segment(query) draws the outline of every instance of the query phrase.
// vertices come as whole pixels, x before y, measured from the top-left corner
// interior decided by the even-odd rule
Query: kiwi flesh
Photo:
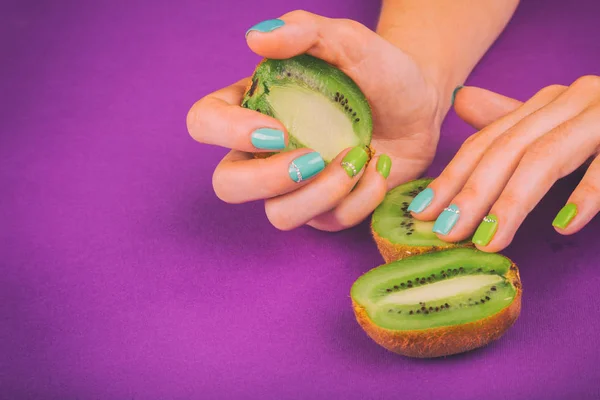
[[[473,248],[457,248],[414,256],[375,268],[361,276],[351,287],[352,303],[357,321],[371,338],[386,349],[405,356],[420,358],[432,358],[460,353],[484,346],[502,336],[514,323],[520,314],[522,290],[518,269],[510,259],[496,253],[486,253]]]
[[[416,195],[426,188],[433,178],[424,178],[400,185],[389,191],[380,205],[375,209],[371,221],[371,231],[380,253],[386,262],[389,262],[424,253],[457,247],[474,247],[470,240],[454,243],[443,242],[433,231],[434,221],[424,221],[416,220],[407,209],[409,205]]]
[[[330,162],[344,149],[361,145],[371,152],[370,145],[373,127],[371,109],[367,100],[355,82],[340,70],[317,58],[307,55],[300,55],[292,58],[280,60],[272,59],[264,59],[258,65],[242,100],[242,106],[276,118],[285,126],[289,137],[288,144],[284,151],[307,147],[319,152],[326,163]],[[273,153],[259,153],[264,157]]]

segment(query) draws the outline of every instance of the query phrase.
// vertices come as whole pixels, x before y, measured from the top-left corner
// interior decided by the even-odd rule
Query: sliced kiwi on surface
[[[371,230],[377,246],[385,261],[389,262],[424,253],[456,247],[473,247],[470,240],[454,243],[443,242],[433,231],[434,221],[420,221],[413,218],[407,208],[416,195],[426,188],[433,178],[423,178],[398,186],[387,193],[383,201],[374,211],[371,222]]]
[[[369,148],[373,130],[371,110],[366,98],[354,81],[338,69],[319,59],[308,55],[302,55],[283,60],[265,59],[257,66],[242,102],[242,106],[276,118],[287,128],[290,142],[284,151],[307,147],[319,152],[327,164],[345,149],[360,145]],[[262,152],[256,156],[269,156]]]
[[[513,324],[520,314],[522,289],[518,269],[511,260],[499,254],[483,252],[473,248],[458,248],[414,256],[375,268],[361,276],[351,287],[351,297],[357,321],[371,338],[386,349],[410,357],[427,358],[451,355],[481,347],[501,337]]]

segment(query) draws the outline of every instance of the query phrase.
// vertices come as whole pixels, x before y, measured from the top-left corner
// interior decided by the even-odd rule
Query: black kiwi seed
[[[495,270],[493,269],[489,271],[491,272],[489,273],[495,273]]]
[[[439,307],[435,307],[435,311],[438,312],[439,311]]]
[[[410,309],[409,315],[413,315],[413,311],[411,310]]]
[[[394,284],[394,289],[399,289],[399,286],[395,285]]]
[[[399,286],[404,287],[407,285],[405,283],[400,283],[402,284]]]
[[[360,120],[361,119],[357,118],[356,117],[355,122],[359,122]]]
[[[425,310],[424,313],[425,314],[429,314],[429,311]]]
[[[421,310],[424,311],[426,310],[426,307],[423,306],[422,308],[421,306]]]
[[[482,299],[480,301],[482,304],[486,302],[484,301],[486,300]]]
[[[386,292],[390,292],[393,290],[390,289],[386,289]]]
[[[410,284],[413,282],[410,280],[408,280],[407,283]]]
[[[484,298],[489,301],[491,299],[489,298],[491,297],[487,296]]]
[[[416,313],[419,314],[420,314],[421,310],[417,310]]]
[[[401,310],[400,310],[396,313],[401,314]]]
[[[352,115],[354,118],[356,116],[356,112],[355,111]]]
[[[346,106],[344,107],[346,111],[348,110],[348,106]]]
[[[445,307],[448,308],[450,307],[448,303],[445,303]]]
[[[493,286],[489,289],[492,291],[496,291],[496,289],[497,291],[496,286]]]
[[[412,235],[412,232],[408,232],[405,234],[409,235]]]
[[[413,286],[413,285],[409,283],[407,286],[408,288],[412,288]]]

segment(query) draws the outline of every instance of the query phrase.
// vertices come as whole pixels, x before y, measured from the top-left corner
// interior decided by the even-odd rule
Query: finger
[[[251,29],[247,35],[248,45],[254,52],[266,58],[283,59],[306,53],[334,65],[360,84],[362,91],[368,96],[388,92],[391,85],[398,93],[406,92],[406,96],[410,95],[408,88],[422,83],[422,75],[416,68],[413,60],[367,27],[355,21],[347,19],[331,19],[300,10],[284,14],[279,20],[284,22],[283,26],[271,31],[263,32]],[[380,79],[360,79],[361,76],[371,76],[381,70],[392,70],[397,71],[398,80],[393,82]]]
[[[350,194],[335,208],[316,217],[307,223],[308,225],[320,230],[329,231],[340,231],[355,226],[364,220],[383,200],[386,194],[387,188],[386,180],[391,161],[386,155],[381,155],[371,161],[365,170],[364,174]],[[389,166],[383,172],[380,167],[385,164]]]
[[[500,196],[493,206],[490,214],[497,216],[497,231],[489,243],[482,241],[476,246],[482,250],[493,252],[500,251],[510,244],[518,228],[526,217],[557,180],[571,173],[584,163],[588,157],[596,151],[600,142],[600,131],[597,127],[600,114],[600,106],[588,108],[575,118],[560,125],[535,143],[523,157],[513,175]],[[583,195],[590,187],[598,181],[596,165],[584,183],[582,180],[583,189],[576,196]],[[583,219],[591,214],[594,205],[590,204],[593,200],[582,201],[587,207]],[[577,197],[578,202],[582,199]],[[596,204],[598,199],[596,195]]]
[[[597,156],[592,162],[583,178],[570,197],[566,205],[557,215],[553,222],[553,225],[558,233],[565,235],[570,235],[579,231],[597,214],[600,209],[600,157]]]
[[[485,89],[469,86],[465,86],[456,93],[454,105],[454,109],[460,118],[473,127],[480,130],[497,120],[517,110],[523,103],[519,101]]]
[[[222,200],[229,203],[240,203],[262,199],[266,199],[290,192],[303,186],[321,172],[325,167],[324,161],[319,154],[308,149],[299,149],[294,151],[279,153],[265,159],[255,159],[251,154],[233,150],[224,157],[215,170],[213,176],[213,187],[216,195]]]
[[[458,241],[469,237],[490,208],[498,198],[518,167],[525,154],[536,151],[540,146],[538,139],[544,141],[549,132],[568,121],[574,118],[589,106],[599,95],[594,89],[576,82],[549,103],[545,107],[526,117],[495,141],[487,150],[461,190],[451,201],[458,209],[464,211],[453,227],[445,226],[437,232],[440,238],[451,241]],[[448,215],[440,214],[442,224]],[[546,162],[552,161],[550,157]]]
[[[287,134],[283,125],[276,119],[252,110],[240,107],[241,100],[249,80],[245,79],[209,95],[194,104],[189,111],[187,117],[187,127],[191,136],[199,142],[249,152],[271,152],[283,149],[287,143]]]
[[[346,150],[336,157],[332,163],[308,185],[285,195],[266,200],[265,209],[267,216],[272,225],[281,230],[290,230],[305,224],[313,218],[334,208],[347,196],[363,174],[368,155],[364,148],[357,147]],[[351,163],[353,168],[344,163]]]
[[[488,149],[494,141],[525,118],[531,115],[549,103],[567,89],[563,87],[551,86],[541,90],[515,111],[497,120],[465,141],[455,156],[438,177],[429,184],[431,191],[425,192],[425,194],[433,192],[433,198],[427,199],[429,204],[421,203],[424,195],[418,196],[414,199],[409,208],[415,218],[428,221],[436,219],[445,207],[449,205],[454,197],[460,192]]]

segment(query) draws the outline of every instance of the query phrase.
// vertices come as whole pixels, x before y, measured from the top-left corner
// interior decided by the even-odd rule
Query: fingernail
[[[278,150],[285,149],[285,144],[284,133],[280,130],[269,128],[260,128],[251,133],[251,141],[253,145],[258,149]]]
[[[472,242],[475,244],[482,246],[486,246],[490,243],[494,236],[497,230],[498,226],[498,218],[494,215],[489,215],[484,217],[483,221],[478,227],[473,237]]]
[[[463,88],[465,86],[463,85],[459,85],[459,86],[455,88],[452,94],[451,101],[451,106],[453,106],[455,101],[456,96],[459,90]]]
[[[444,210],[438,217],[434,224],[433,232],[441,234],[446,235],[450,232],[457,222],[459,218],[460,211],[457,205],[451,204],[450,206],[444,209]]]
[[[428,207],[432,201],[434,196],[434,192],[431,188],[427,188],[417,194],[417,195],[410,204],[407,209],[408,210],[416,213],[420,213]]]
[[[285,24],[283,20],[277,19],[269,19],[271,20],[266,20],[259,23],[253,26],[246,32],[246,36],[252,31],[256,31],[265,33],[266,32],[270,32],[276,29],[281,27]]]
[[[556,216],[552,224],[553,226],[558,228],[565,229],[574,218],[577,214],[578,210],[577,211],[577,206],[573,203],[569,203],[562,208]]]
[[[292,161],[289,166],[288,172],[291,179],[298,183],[310,178],[314,176],[323,170],[325,166],[324,160],[317,151],[312,153],[309,153],[299,157]]]
[[[344,157],[341,163],[341,165],[347,173],[350,178],[352,178],[358,174],[362,169],[366,163],[368,159],[368,154],[363,146],[358,146],[349,151]]]
[[[379,156],[376,166],[376,169],[383,177],[387,179],[391,170],[392,162],[389,156],[383,154]]]

